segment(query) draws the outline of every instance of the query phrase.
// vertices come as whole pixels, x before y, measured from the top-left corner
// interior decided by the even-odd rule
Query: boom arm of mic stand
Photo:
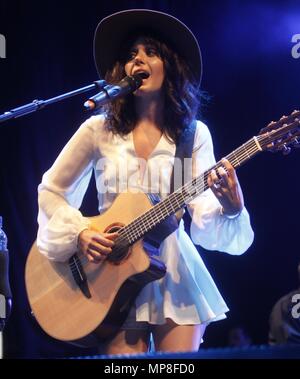
[[[13,118],[17,118],[33,112],[41,109],[48,105],[65,99],[94,89],[96,89],[101,92],[107,84],[105,80],[97,80],[99,81],[94,81],[92,85],[86,86],[76,90],[69,92],[47,100],[34,100],[33,102],[11,110],[0,115],[0,123],[8,120]]]

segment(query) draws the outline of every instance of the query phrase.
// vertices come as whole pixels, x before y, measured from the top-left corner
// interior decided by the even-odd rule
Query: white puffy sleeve
[[[51,168],[43,175],[42,181],[38,188],[38,199],[39,205],[38,222],[39,226],[37,238],[37,245],[40,252],[52,260],[59,261],[65,261],[76,252],[77,244],[77,239],[80,232],[89,227],[89,220],[83,216],[79,210],[91,177],[93,165],[95,133],[95,123],[103,122],[97,117],[92,117],[83,123],[61,152]]]
[[[237,217],[231,219],[226,216],[221,214],[221,206],[218,200],[210,189],[208,189],[189,204],[188,209],[192,219],[190,232],[193,242],[200,245],[207,250],[216,250],[239,256],[249,248],[253,241],[254,237],[254,233],[251,227],[249,215],[245,207]],[[194,146],[192,158],[193,158],[193,178],[198,176],[216,163],[213,151],[213,147],[211,135],[206,125],[198,120],[195,136]]]

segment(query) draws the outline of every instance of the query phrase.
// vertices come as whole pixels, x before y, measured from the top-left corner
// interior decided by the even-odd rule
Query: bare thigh
[[[99,354],[109,354],[113,355],[120,354],[127,354],[144,353],[148,351],[150,335],[150,331],[144,330],[137,330],[134,329],[130,330],[120,330],[115,337],[104,345],[99,348]]]
[[[153,327],[153,337],[156,351],[168,351],[177,352],[194,351],[198,351],[201,341],[205,331],[206,326],[205,324],[197,325],[179,325],[174,322],[168,318],[166,324],[162,325],[157,325]]]

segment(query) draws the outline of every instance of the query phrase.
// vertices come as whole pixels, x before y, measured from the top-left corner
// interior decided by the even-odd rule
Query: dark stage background
[[[113,12],[129,8],[150,8],[170,13],[189,25],[196,35],[202,50],[204,66],[203,88],[211,97],[210,105],[203,110],[203,120],[208,124],[214,140],[216,157],[220,159],[254,135],[271,120],[275,120],[300,107],[300,60],[292,57],[292,36],[300,33],[300,1],[294,1],[161,1],[41,1],[0,0],[0,33],[6,37],[6,59],[0,59],[0,113],[37,99],[46,99],[92,83],[97,77],[92,55],[92,41],[95,28],[101,18]],[[205,336],[205,347],[225,347],[228,329],[240,323],[247,328],[255,344],[267,343],[268,317],[272,306],[278,298],[297,286],[296,266],[299,260],[299,220],[300,206],[298,198],[300,190],[299,172],[300,154],[299,150],[286,156],[263,153],[238,171],[255,234],[255,241],[247,253],[239,257],[198,249],[201,254],[231,310],[226,320],[211,324]],[[10,278],[13,294],[13,311],[4,334],[4,353],[6,358],[23,358],[65,356],[90,353],[51,339],[39,328],[31,317],[25,291],[24,272],[26,257],[37,232],[37,187],[45,170],[49,167],[67,141],[87,116],[83,111],[82,105],[87,96],[81,95],[64,102],[52,105],[41,111],[0,125],[1,161],[0,211],[9,240],[10,262]],[[89,215],[96,213],[95,192],[91,186],[82,207],[83,212]]]

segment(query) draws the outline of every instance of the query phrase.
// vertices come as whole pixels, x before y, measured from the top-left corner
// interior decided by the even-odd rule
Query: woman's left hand
[[[244,206],[244,202],[243,195],[235,170],[227,159],[223,158],[221,162],[224,167],[218,168],[218,176],[215,170],[213,170],[209,173],[207,181],[210,188],[219,201],[223,208],[223,214],[228,215],[233,215],[238,214],[242,210]]]

